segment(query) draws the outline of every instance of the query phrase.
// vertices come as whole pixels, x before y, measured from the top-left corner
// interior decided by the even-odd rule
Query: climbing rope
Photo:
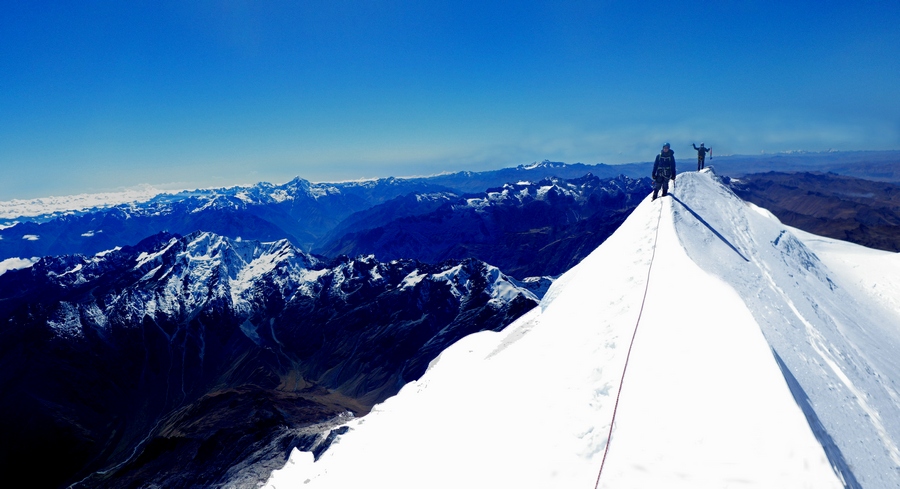
[[[602,473],[611,443],[612,434],[625,376],[634,343],[646,300],[650,279],[650,275],[654,261],[658,238],[659,228],[659,224],[661,220],[662,208],[661,204],[657,222],[650,262],[648,269],[645,287],[639,312],[627,353],[622,373],[611,420],[606,444],[600,467],[594,489],[598,488]]]

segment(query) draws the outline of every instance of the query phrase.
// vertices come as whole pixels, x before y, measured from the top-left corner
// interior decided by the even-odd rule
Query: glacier
[[[668,198],[645,199],[612,236],[553,284],[537,307],[501,331],[469,334],[442,352],[422,377],[356,420],[317,461],[311,453],[294,451],[284,467],[271,475],[266,488],[424,487],[611,488],[900,488],[900,269],[900,256],[812,235],[784,225],[768,212],[739,199],[708,169],[680,174]]]

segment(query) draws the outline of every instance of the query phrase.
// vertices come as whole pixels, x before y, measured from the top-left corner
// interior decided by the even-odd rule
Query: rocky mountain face
[[[730,186],[737,195],[746,200],[769,210],[785,224],[819,235],[847,241],[873,248],[896,252],[900,250],[900,185],[861,179],[829,173],[813,172],[798,172],[786,173],[771,172],[747,175],[730,181]]]
[[[634,179],[623,176],[607,179],[588,174],[574,179],[549,178],[511,183],[476,194],[419,194],[398,198],[349,217],[330,237],[316,252],[328,255],[345,254],[351,256],[372,254],[384,260],[406,257],[428,262],[473,257],[492,264],[514,276],[522,277],[560,274],[577,263],[607,238],[651,190],[650,178]]]
[[[361,414],[425,371],[429,362],[449,344],[477,330],[499,329],[536,305],[540,285],[520,283],[483,262],[470,259],[431,265],[408,259],[380,262],[371,257],[325,261],[305,253],[286,240],[268,242],[229,239],[206,231],[183,236],[163,232],[138,244],[93,255],[45,257],[30,267],[0,274],[0,427],[5,474],[25,473],[36,487],[194,487],[243,481],[252,486],[285,460],[292,447],[321,451],[336,418]],[[47,456],[54,458],[54,471],[45,470]]]

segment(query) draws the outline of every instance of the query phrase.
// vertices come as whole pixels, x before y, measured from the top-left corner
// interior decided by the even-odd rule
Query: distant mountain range
[[[490,189],[486,192],[461,196],[453,194],[413,195],[398,198],[354,215],[344,221],[316,251],[327,256],[373,254],[382,259],[412,258],[428,262],[474,257],[492,264],[512,275],[522,277],[560,274],[577,263],[606,239],[651,190],[649,178],[636,179],[623,176],[607,180],[588,174],[574,179],[547,178],[537,181],[521,181]]]
[[[0,230],[0,258],[56,255],[72,253],[92,254],[126,244],[132,244],[160,231],[184,234],[200,231],[207,231],[230,237],[268,241],[284,239],[307,251],[322,235],[350,214],[404,194],[415,192],[447,191],[449,189],[428,183],[394,179],[338,184],[314,184],[298,178],[282,185],[263,183],[252,186],[163,194],[145,202],[118,205],[110,208],[94,208],[83,212],[57,213],[19,220],[18,224]]]
[[[137,242],[159,231],[184,235],[203,230],[235,239],[270,241],[286,239],[301,249],[335,257],[341,255],[375,254],[379,259],[412,258],[434,263],[450,258],[478,258],[519,277],[560,274],[604,240],[650,190],[649,178],[636,180],[623,176],[603,179],[587,170],[596,169],[608,174],[617,168],[606,165],[568,165],[545,162],[533,165],[482,173],[467,172],[416,179],[387,179],[336,184],[314,184],[298,178],[283,185],[260,184],[253,186],[160,195],[146,202],[119,205],[87,211],[40,216],[0,229],[0,259],[95,253]],[[475,193],[469,190],[487,184]],[[373,241],[373,232],[382,238]]]
[[[460,172],[410,179],[414,181],[426,181],[432,184],[451,188],[460,193],[477,193],[482,192],[489,188],[500,187],[508,183],[529,182],[549,177],[564,179],[579,178],[589,173],[601,179],[614,178],[620,176],[626,176],[632,178],[649,177],[650,169],[647,163],[636,163],[615,165],[599,164],[588,165],[581,163],[569,164],[545,160],[530,164],[496,170],[479,172]]]
[[[389,178],[369,181],[317,184],[298,178],[282,185],[262,183],[253,186],[203,190],[159,195],[147,201],[81,210],[4,219],[0,220],[0,259],[15,257],[34,257],[75,253],[90,254],[139,241],[162,230],[185,235],[200,230],[236,238],[265,240],[286,239],[307,252],[343,220],[355,213],[404,195],[444,192],[460,195],[470,192],[483,192],[488,188],[501,186],[509,182],[537,181],[550,176],[561,178],[582,177],[593,168],[611,174],[613,167],[606,165],[568,165],[545,162],[540,164],[484,173],[465,172],[426,178],[401,179]]]
[[[604,165],[567,164],[546,161],[486,172],[463,172],[416,178],[387,178],[367,181],[334,183],[312,183],[299,177],[282,185],[263,183],[251,186],[187,191],[174,194],[161,194],[151,199],[109,206],[84,207],[84,202],[96,203],[96,199],[75,196],[68,212],[62,198],[53,198],[46,213],[41,214],[39,200],[27,206],[19,202],[0,202],[0,247],[0,260],[15,257],[25,258],[74,253],[91,254],[126,244],[133,244],[157,232],[166,231],[184,235],[197,231],[207,231],[230,237],[268,241],[285,238],[305,251],[334,247],[336,229],[353,231],[352,225],[342,222],[355,214],[410,194],[429,195],[445,194],[449,198],[457,198],[510,184],[533,183],[551,177],[561,180],[585,177],[588,173],[601,180],[623,176],[638,179],[649,176],[651,163]],[[872,180],[900,182],[900,151],[869,151],[865,152],[801,153],[749,156],[718,156],[708,162],[721,176],[738,176],[769,171],[823,171]],[[679,171],[695,169],[691,151],[679,153]],[[420,206],[406,215],[400,211],[396,216],[421,215],[424,209]]]

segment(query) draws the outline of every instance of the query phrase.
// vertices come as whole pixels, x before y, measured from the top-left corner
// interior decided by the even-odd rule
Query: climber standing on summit
[[[695,144],[691,144],[698,153],[698,171],[702,170],[704,167],[705,156],[708,151],[710,153],[710,157],[712,160],[712,148],[706,148],[702,141],[699,148]]]
[[[670,143],[665,143],[660,153],[656,157],[652,172],[653,185],[654,189],[652,199],[655,200],[660,189],[662,189],[662,196],[666,196],[668,191],[669,180],[675,180],[676,176],[676,165],[674,157],[674,151],[670,150]]]

